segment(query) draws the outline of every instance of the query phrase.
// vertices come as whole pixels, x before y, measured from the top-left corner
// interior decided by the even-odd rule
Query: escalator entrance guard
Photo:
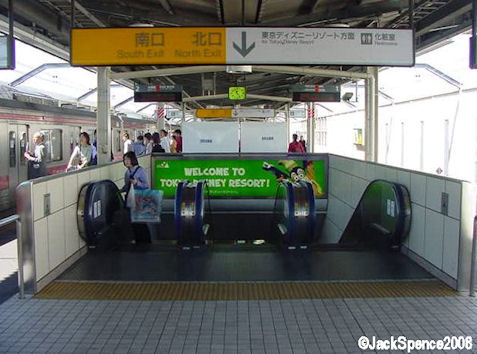
[[[287,181],[283,181],[280,186],[279,197],[282,201],[279,213],[281,216],[281,222],[277,225],[280,232],[283,236],[283,242],[290,250],[298,247],[304,249],[308,247],[312,242],[314,237],[316,216],[315,213],[315,201],[312,183],[305,181],[299,181],[295,183]]]
[[[205,244],[205,237],[208,231],[209,225],[204,223],[204,192],[206,185],[206,181],[191,182],[187,181],[182,181],[178,183],[175,197],[174,208],[174,223],[178,244],[184,249],[188,249],[192,247],[199,247]]]
[[[408,190],[403,185],[383,180],[375,180],[369,184],[362,196],[340,240],[340,244],[354,245],[358,245],[375,248],[399,249],[402,242],[409,232],[411,217],[411,204]]]
[[[97,182],[91,183],[84,185],[81,189],[78,197],[77,212],[77,220],[80,237],[90,246],[94,247],[111,241],[105,239],[112,235],[109,234],[112,229],[113,216],[115,212],[121,209],[124,203],[121,195],[115,183],[109,180],[105,180]]]

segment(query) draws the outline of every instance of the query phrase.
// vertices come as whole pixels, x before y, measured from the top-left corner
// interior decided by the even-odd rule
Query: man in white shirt
[[[167,131],[163,129],[159,132],[161,139],[160,138],[160,143],[161,147],[165,150],[165,153],[169,153],[171,152],[170,145],[170,141],[167,135],[168,135]]]
[[[123,143],[124,141],[123,149],[123,153],[126,154],[127,152],[132,151],[134,150],[133,146],[133,142],[130,140],[129,135],[127,132],[124,132],[122,137]]]

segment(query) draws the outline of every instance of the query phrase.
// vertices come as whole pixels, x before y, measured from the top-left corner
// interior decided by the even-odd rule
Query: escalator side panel
[[[409,231],[411,214],[409,194],[406,188],[399,184],[381,180],[375,180],[369,184],[362,196],[339,242],[340,244],[359,245],[357,244],[379,248],[394,248],[399,247]]]

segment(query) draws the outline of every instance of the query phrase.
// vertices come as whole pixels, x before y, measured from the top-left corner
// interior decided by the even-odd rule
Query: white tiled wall
[[[364,162],[334,155],[329,156],[329,188],[328,209],[323,229],[322,242],[334,242],[338,241],[361,196],[369,182],[378,179],[383,179],[406,186],[410,194],[412,211],[411,226],[409,237],[403,242],[406,247],[456,280],[458,269],[459,244],[461,229],[461,212],[462,184],[458,181],[446,179],[393,167]],[[447,216],[441,213],[441,200],[443,191],[448,194],[448,212]]]
[[[41,183],[34,183],[32,192],[33,204],[35,251],[36,275],[38,281],[86,245],[79,235],[77,224],[77,198],[82,186],[88,182],[106,179],[111,179],[121,188],[123,184],[125,168],[121,161],[107,166],[82,171],[72,174],[60,176]],[[44,197],[46,193],[50,193],[50,215],[44,216]],[[150,155],[139,159],[140,163],[147,171],[150,178]]]

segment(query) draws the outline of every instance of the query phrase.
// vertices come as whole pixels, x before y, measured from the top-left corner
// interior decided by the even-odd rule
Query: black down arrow
[[[233,46],[236,51],[244,57],[248,55],[255,47],[255,42],[253,42],[247,49],[247,41],[246,39],[247,33],[243,31],[242,33],[241,31],[242,46],[240,47],[234,42],[233,41]]]

